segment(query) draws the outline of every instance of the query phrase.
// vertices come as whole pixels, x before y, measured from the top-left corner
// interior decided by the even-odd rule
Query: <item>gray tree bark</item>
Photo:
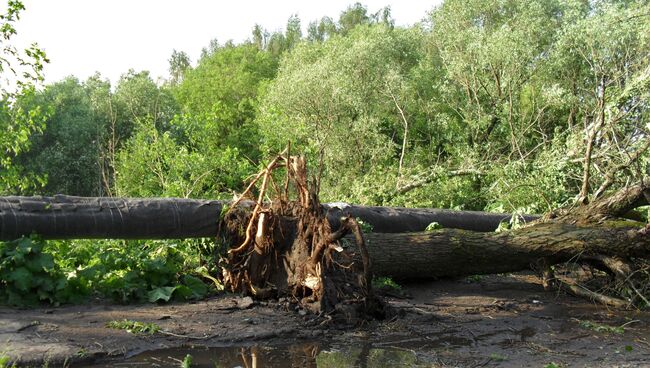
[[[223,201],[168,198],[155,198],[147,199],[123,198],[78,197],[58,195],[53,197],[0,197],[0,240],[10,240],[35,234],[47,239],[92,238],[119,239],[166,239],[212,237],[216,236],[221,213],[227,203]],[[456,228],[477,231],[493,231],[501,221],[509,219],[511,215],[481,212],[432,209],[418,209],[360,206],[338,203],[325,205],[332,227],[337,229],[342,216],[352,216],[372,225],[373,231],[384,233],[423,231],[430,222],[437,222],[446,228]],[[526,220],[531,221],[535,216],[526,216]]]

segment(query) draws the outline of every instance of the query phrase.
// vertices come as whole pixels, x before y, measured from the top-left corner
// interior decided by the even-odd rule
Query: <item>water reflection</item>
[[[183,359],[189,353],[192,357],[192,367],[229,368],[274,368],[297,367],[320,368],[367,367],[416,367],[420,366],[415,352],[396,348],[377,348],[368,343],[355,347],[324,346],[321,342],[283,346],[257,346],[235,347],[201,348],[175,348],[145,352],[126,360],[96,365],[92,367],[180,367]]]

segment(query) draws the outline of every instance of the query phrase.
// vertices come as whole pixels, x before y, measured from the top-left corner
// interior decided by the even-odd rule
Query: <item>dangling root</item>
[[[343,218],[338,229],[332,230],[324,210],[319,201],[315,182],[309,183],[304,156],[285,156],[286,150],[256,175],[244,192],[224,216],[224,225],[232,243],[239,245],[229,250],[223,262],[223,279],[225,287],[234,292],[242,292],[260,298],[287,296],[297,303],[315,312],[329,312],[340,309],[342,305],[355,305],[362,314],[380,317],[385,313],[383,304],[378,301],[372,293],[370,260],[359,224],[351,217]],[[253,209],[241,206],[243,199],[252,195],[260,178],[262,180]],[[280,190],[272,179],[277,170],[283,168],[287,170],[284,188]],[[350,233],[354,235],[356,249],[345,246],[343,237]],[[355,262],[355,252],[360,254],[362,262]],[[272,190],[272,201],[263,201]]]

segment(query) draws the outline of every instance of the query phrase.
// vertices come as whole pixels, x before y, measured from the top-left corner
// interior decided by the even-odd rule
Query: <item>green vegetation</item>
[[[10,357],[6,355],[2,354],[0,354],[0,368],[11,368],[16,367],[16,364],[9,365],[10,361]]]
[[[174,51],[170,58],[170,75],[165,83],[157,83],[147,71],[128,70],[114,86],[99,74],[82,81],[72,77],[42,87],[42,68],[48,57],[35,45],[24,51],[13,47],[14,25],[24,8],[20,1],[11,1],[1,20],[3,54],[0,58],[0,76],[17,75],[17,87],[0,86],[0,195],[68,195],[167,197],[226,199],[243,190],[243,181],[269,157],[291,143],[293,152],[305,153],[313,165],[322,165],[321,194],[324,199],[364,204],[538,213],[580,200],[588,200],[650,172],[649,134],[650,78],[650,4],[640,0],[566,1],[446,0],[428,14],[423,22],[410,27],[396,27],[387,8],[374,13],[358,3],[343,11],[338,19],[324,18],[310,23],[304,36],[297,16],[289,17],[285,31],[271,33],[256,25],[249,40],[239,44],[211,41],[195,63],[182,51]],[[203,281],[218,288],[218,248],[209,241],[41,241],[35,238],[0,243],[0,302],[16,305],[79,302],[94,294],[124,302],[201,298],[212,291]],[[500,230],[518,227],[517,215]]]
[[[399,291],[402,289],[402,286],[395,282],[392,278],[388,277],[377,277],[373,278],[372,283],[373,288],[378,289],[390,290]]]
[[[624,326],[611,326],[590,321],[582,320],[584,321],[579,321],[579,325],[583,328],[592,330],[596,332],[603,333],[608,333],[623,334],[625,331]]]
[[[497,353],[491,353],[489,357],[491,360],[499,362],[508,360],[508,356]]]
[[[137,334],[147,334],[151,335],[156,333],[160,331],[160,326],[154,323],[145,323],[137,321],[127,320],[118,321],[112,321],[108,322],[106,326],[113,329],[119,329],[124,330],[130,333]]]
[[[431,232],[442,228],[444,227],[437,222],[433,222],[428,225],[427,226],[425,229],[426,232]]]
[[[372,224],[365,222],[358,218],[355,218],[356,222],[358,223],[360,228],[363,233],[371,233],[373,232],[373,228]]]
[[[479,283],[483,280],[484,276],[482,275],[473,275],[466,277],[465,280],[468,283]]]
[[[33,306],[43,302],[54,304],[83,302],[93,295],[98,295],[124,303],[132,301],[159,301],[200,299],[215,290],[206,284],[199,278],[207,269],[200,266],[201,256],[197,243],[165,241],[95,241],[85,240],[45,242],[36,238],[24,238],[9,242],[0,242],[0,297],[5,304],[20,306]]]
[[[188,354],[184,357],[184,358],[181,363],[181,368],[190,368],[192,365],[193,359],[192,355]]]

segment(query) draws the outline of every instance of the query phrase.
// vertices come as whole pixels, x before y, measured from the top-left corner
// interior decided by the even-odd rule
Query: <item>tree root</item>
[[[632,308],[643,309],[650,308],[649,294],[650,268],[645,260],[625,260],[615,257],[600,255],[579,256],[578,262],[568,263],[561,267],[571,268],[577,264],[582,265],[583,269],[591,270],[591,279],[579,281],[580,276],[573,276],[555,277],[555,271],[541,259],[535,267],[541,273],[542,283],[546,291],[563,290],[575,296],[588,299],[597,303],[616,308]],[[594,287],[586,284],[599,284],[599,293],[589,289]],[[601,275],[608,275],[606,279],[602,277],[598,282],[598,271],[602,271]]]
[[[386,312],[385,306],[373,295],[370,259],[359,224],[352,217],[345,217],[336,231],[332,230],[326,214],[318,199],[317,184],[309,181],[304,157],[285,155],[287,149],[256,175],[244,192],[234,203],[224,216],[222,226],[228,235],[230,243],[239,245],[229,250],[222,261],[223,282],[226,289],[251,295],[257,298],[288,297],[299,305],[316,313],[346,310],[346,317],[352,305],[355,312],[347,320],[353,320],[359,316],[383,317]],[[287,172],[283,190],[275,184],[276,171],[284,168]],[[355,236],[356,249],[343,247],[340,240],[349,233]],[[253,209],[240,205],[245,197],[250,197],[257,189],[257,196]],[[357,251],[363,262],[354,261]],[[261,180],[259,190],[255,186]]]
[[[565,290],[574,295],[579,297],[588,299],[596,302],[601,304],[611,306],[617,308],[624,308],[629,307],[630,303],[626,301],[621,299],[608,296],[600,293],[594,292],[574,282],[567,279],[559,278],[555,279],[559,282],[559,287],[561,290]]]

